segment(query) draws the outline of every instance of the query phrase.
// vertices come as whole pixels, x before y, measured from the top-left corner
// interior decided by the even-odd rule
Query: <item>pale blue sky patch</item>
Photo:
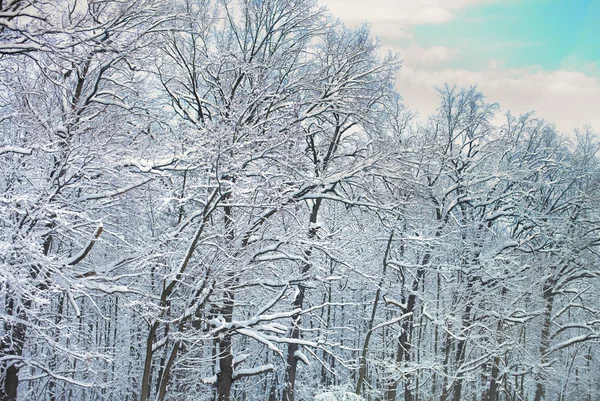
[[[489,100],[499,102],[503,110],[518,113],[536,110],[538,115],[556,123],[560,130],[567,133],[587,123],[600,132],[600,0],[320,0],[349,27],[360,26],[365,20],[370,22],[373,34],[379,37],[384,48],[399,52],[404,62],[396,85],[408,105],[425,116],[434,111],[438,101],[434,86],[446,82],[460,86],[476,84]]]
[[[473,6],[465,9],[456,14],[454,19],[442,24],[434,25],[419,25],[414,27],[413,40],[425,47],[429,46],[440,45],[459,49],[463,55],[461,67],[469,68],[485,65],[487,59],[503,59],[507,68],[518,68],[529,65],[537,65],[548,70],[566,68],[584,70],[591,72],[600,63],[600,0],[526,0],[524,1],[507,1]]]

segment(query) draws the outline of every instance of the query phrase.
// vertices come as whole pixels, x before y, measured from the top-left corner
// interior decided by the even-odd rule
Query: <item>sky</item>
[[[600,134],[600,0],[319,0],[348,27],[358,27],[368,20],[372,34],[380,39],[383,49],[399,53],[403,61],[396,85],[408,106],[424,118],[437,108],[438,98],[434,88],[447,82],[463,88],[476,84],[489,101],[500,103],[503,113],[507,111],[517,114],[535,110],[537,115],[555,123],[560,131],[567,134],[588,124]]]

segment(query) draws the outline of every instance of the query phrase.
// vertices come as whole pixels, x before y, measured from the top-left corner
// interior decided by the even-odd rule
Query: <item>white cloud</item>
[[[426,69],[440,67],[445,63],[456,58],[459,54],[459,50],[450,48],[443,46],[422,47],[413,42],[408,47],[397,47],[392,50],[400,53],[400,58],[404,60],[404,64],[410,66],[416,66]]]
[[[332,13],[350,26],[356,26],[367,20],[371,23],[375,34],[388,33],[382,29],[392,24],[401,25],[403,29],[422,24],[438,24],[446,22],[455,18],[454,13],[469,6],[500,1],[498,0],[321,0],[321,4],[327,6]]]
[[[439,7],[425,7],[417,11],[414,17],[410,22],[414,24],[440,24],[448,21],[454,18],[454,16],[449,10]]]
[[[569,133],[575,128],[580,127],[589,122],[596,131],[600,131],[600,117],[598,113],[600,102],[600,80],[580,72],[567,70],[547,71],[534,67],[514,69],[504,69],[497,61],[490,61],[488,68],[480,71],[471,71],[464,69],[447,68],[435,71],[415,67],[408,63],[404,65],[398,77],[397,86],[409,106],[420,112],[422,118],[436,110],[438,103],[437,95],[433,87],[442,85],[446,82],[461,87],[477,84],[480,91],[491,101],[498,102],[504,111],[510,110],[515,114],[536,110],[537,115],[555,123],[562,132]]]

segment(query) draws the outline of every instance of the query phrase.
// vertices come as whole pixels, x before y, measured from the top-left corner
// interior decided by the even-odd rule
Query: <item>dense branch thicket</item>
[[[589,127],[564,137],[551,124],[532,115],[507,115],[503,125],[494,124],[499,109],[474,88],[438,87],[440,107],[425,123],[417,122],[393,87],[399,63],[395,55],[382,56],[367,27],[347,29],[311,0],[129,0],[0,0],[0,401],[297,400],[478,400],[600,400],[600,172],[597,155],[600,143]]]

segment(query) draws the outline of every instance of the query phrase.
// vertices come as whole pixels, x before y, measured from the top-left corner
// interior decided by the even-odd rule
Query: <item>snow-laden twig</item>
[[[298,359],[304,363],[305,365],[310,366],[310,362],[305,354],[303,354],[301,350],[296,350],[294,353],[294,357]]]
[[[26,148],[13,146],[3,146],[1,147],[0,148],[0,155],[4,154],[5,153],[14,153],[26,155],[31,155],[34,149],[30,148]]]
[[[89,253],[93,247],[96,241],[101,234],[103,230],[103,225],[104,224],[100,223],[97,229],[93,239],[90,240],[86,247],[81,250],[78,254],[71,258],[72,259],[65,264],[72,266],[77,264],[83,260]]]
[[[261,365],[253,368],[239,369],[234,371],[232,377],[234,381],[243,377],[248,377],[257,375],[269,372],[273,372],[274,368],[272,364],[267,364],[265,365]]]
[[[375,331],[379,329],[380,328],[392,325],[397,323],[409,317],[413,314],[413,312],[409,312],[404,314],[400,316],[381,323],[374,326],[371,330],[371,331]]]
[[[78,200],[83,201],[96,200],[100,199],[116,197],[148,183],[154,179],[150,178],[131,185],[126,187],[119,188],[112,191],[103,192],[94,194],[86,195],[79,197]]]

